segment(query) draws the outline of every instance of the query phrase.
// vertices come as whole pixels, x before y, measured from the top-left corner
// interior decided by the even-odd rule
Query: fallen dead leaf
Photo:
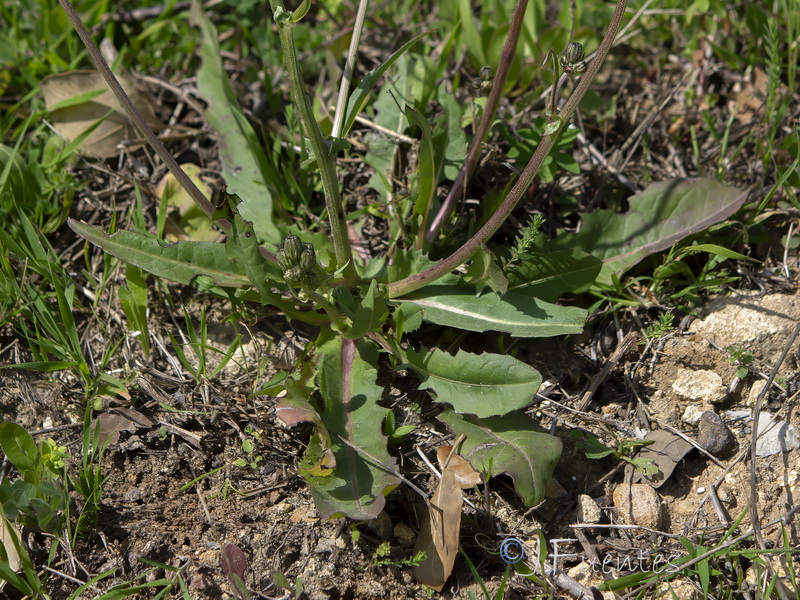
[[[636,481],[646,480],[656,489],[668,480],[677,465],[694,446],[679,436],[663,429],[659,429],[649,432],[643,440],[653,440],[654,443],[641,449],[636,457],[652,460],[660,471],[647,479],[637,472]]]
[[[450,457],[449,467],[454,473],[457,482],[461,489],[470,489],[476,485],[483,483],[481,474],[475,471],[469,462],[459,454],[451,454],[451,446],[442,446],[437,449],[437,458],[440,468],[444,470],[447,465],[447,459]]]
[[[155,421],[138,411],[127,408],[114,408],[98,416],[96,422],[100,429],[100,444],[104,443],[109,438],[111,438],[111,443],[116,443],[119,437],[119,432],[126,431],[132,432],[144,428],[149,428],[155,425]]]
[[[425,551],[426,559],[412,570],[415,577],[420,583],[440,592],[452,571],[458,550],[460,535],[460,524],[463,501],[463,495],[454,468],[448,465],[442,472],[442,478],[429,504],[429,520],[424,520],[415,545],[414,552]]]
[[[136,130],[99,72],[90,70],[81,70],[47,76],[39,83],[56,132],[70,144],[88,129],[104,117],[103,122],[83,141],[78,150],[81,154],[96,158],[106,158],[119,154],[118,145],[125,140],[139,138]],[[149,98],[124,80],[120,80],[121,85],[153,131],[159,131],[164,128],[156,116]],[[92,96],[93,91],[102,92]]]

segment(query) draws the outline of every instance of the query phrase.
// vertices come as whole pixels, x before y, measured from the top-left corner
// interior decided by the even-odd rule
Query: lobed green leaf
[[[543,431],[534,420],[520,411],[482,419],[472,416],[461,415],[447,409],[437,417],[457,436],[464,434],[466,438],[461,448],[461,455],[468,460],[475,470],[481,472],[487,477],[507,473],[514,481],[515,489],[527,506],[535,506],[544,499],[545,488],[561,455],[562,445],[560,439]]]
[[[112,255],[159,277],[187,285],[191,285],[198,276],[206,276],[219,287],[250,287],[250,281],[240,266],[231,262],[226,254],[225,245],[211,242],[179,242],[165,245],[152,235],[125,231],[121,231],[109,236],[99,227],[69,220],[68,224],[77,234]]]
[[[667,249],[688,236],[699,232],[733,215],[744,203],[749,192],[708,178],[670,180],[652,184],[638,194],[629,198],[630,210],[623,215],[609,210],[599,210],[583,215],[583,226],[577,234],[561,234],[550,246],[555,249],[580,249],[602,259],[604,264],[598,278],[599,283],[612,285],[612,274],[619,275],[649,255]]]
[[[542,377],[537,370],[513,357],[486,353],[478,355],[459,350],[455,356],[437,349],[429,350],[422,346],[420,351],[409,350],[406,355],[407,364],[423,379],[420,388],[434,390],[437,401],[449,403],[457,413],[472,413],[481,418],[504,414],[527,407],[541,384]]]

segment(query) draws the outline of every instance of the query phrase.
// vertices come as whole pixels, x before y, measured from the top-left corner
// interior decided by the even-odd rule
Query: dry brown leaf
[[[81,154],[96,158],[106,158],[119,154],[117,146],[125,140],[139,138],[138,134],[99,72],[90,70],[83,70],[51,75],[39,82],[46,105],[57,133],[70,143],[110,111],[113,111],[87,138],[78,149]],[[120,80],[121,85],[151,128],[156,132],[164,128],[153,111],[152,102],[144,93],[140,92],[127,82]],[[104,90],[103,93],[79,104],[58,108],[59,104],[86,93],[96,90]]]
[[[637,458],[652,460],[658,468],[659,472],[646,479],[654,488],[658,488],[670,477],[676,466],[694,446],[679,436],[663,429],[650,431],[643,440],[654,440],[653,444],[644,447],[639,451]],[[638,471],[634,481],[640,481],[644,478]]]
[[[768,74],[760,68],[754,68],[748,80],[741,84],[741,90],[736,93],[735,98],[727,103],[730,111],[736,110],[735,119],[744,124],[751,124],[764,107],[768,89]],[[777,91],[776,103],[780,103],[781,99],[786,91],[785,86],[781,85]]]
[[[454,472],[456,480],[461,489],[470,489],[476,485],[483,483],[481,474],[474,470],[470,463],[462,456],[458,454],[453,454],[449,463],[449,468]],[[442,446],[437,449],[437,458],[440,468],[444,470],[448,457],[451,453],[451,446]]]
[[[463,495],[460,487],[456,480],[455,470],[449,466],[442,472],[442,478],[429,504],[430,513],[429,519],[424,521],[415,545],[415,552],[424,551],[427,558],[413,570],[415,577],[420,583],[440,592],[452,570],[458,550],[460,535],[460,524],[463,501]]]
[[[546,483],[545,496],[548,498],[558,498],[563,496],[567,494],[566,490],[556,479],[552,478]]]
[[[112,443],[116,443],[119,437],[119,433],[123,431],[135,431],[141,428],[149,428],[154,425],[154,421],[138,411],[126,408],[115,408],[98,416],[96,421],[100,429],[100,442],[103,443],[110,437]]]

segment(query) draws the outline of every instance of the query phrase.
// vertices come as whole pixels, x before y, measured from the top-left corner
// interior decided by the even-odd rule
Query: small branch
[[[470,258],[481,244],[485,243],[499,228],[506,220],[532,182],[563,130],[568,124],[599,71],[611,47],[625,12],[627,0],[618,0],[610,25],[592,61],[558,116],[561,120],[561,127],[555,133],[543,136],[534,154],[506,198],[497,210],[471,239],[447,258],[426,270],[420,273],[388,285],[388,294],[390,298],[395,298],[416,290],[434,281],[447,274]]]

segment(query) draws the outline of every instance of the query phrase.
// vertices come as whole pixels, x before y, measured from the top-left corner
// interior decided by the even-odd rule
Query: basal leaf
[[[552,247],[556,249],[568,249],[577,248],[603,259],[604,264],[597,281],[604,284],[612,284],[612,274],[619,275],[648,255],[668,248],[688,236],[699,232],[729,217],[739,209],[746,199],[748,192],[719,182],[715,179],[696,178],[672,180],[652,184],[635,196],[629,198],[630,210],[626,214],[615,213],[609,210],[599,210],[583,215],[583,227],[577,234],[562,234],[554,242]]]
[[[473,289],[447,285],[433,285],[414,292],[395,301],[414,304],[423,308],[425,321],[470,331],[483,332],[490,330],[507,332],[515,337],[547,337],[581,332],[587,315],[585,310],[572,307],[564,307],[552,304],[511,291],[503,296],[489,292],[476,297]]]
[[[112,255],[159,277],[187,285],[191,284],[197,276],[207,276],[219,287],[250,287],[250,282],[245,274],[229,260],[223,244],[207,242],[181,242],[164,245],[153,236],[134,232],[120,231],[112,235],[106,234],[101,228],[69,219],[68,224],[77,234]]]
[[[336,337],[320,344],[318,354],[321,358],[319,369],[319,387],[326,405],[320,414],[331,439],[331,445],[336,461],[334,473],[324,477],[305,475],[320,514],[327,518],[345,515],[356,520],[375,519],[385,505],[385,496],[399,484],[399,479],[388,470],[396,468],[394,459],[387,451],[387,440],[381,426],[386,410],[377,404],[383,390],[375,383],[377,371],[376,366],[378,354],[376,346],[370,342],[363,340],[357,342]]]
[[[437,349],[429,350],[423,347],[419,352],[409,349],[406,356],[407,364],[423,379],[420,388],[434,390],[437,401],[449,403],[457,413],[472,413],[480,417],[499,415],[527,407],[541,384],[541,376],[535,369],[513,357],[487,353],[478,355],[459,350],[455,356]]]
[[[447,409],[437,417],[457,436],[464,434],[466,438],[459,453],[469,461],[473,468],[487,476],[491,476],[506,473],[512,477],[517,492],[527,506],[534,506],[544,500],[545,488],[561,455],[562,445],[560,439],[541,430],[534,420],[521,412],[515,412],[500,416],[482,419],[472,416],[463,416]]]
[[[217,136],[222,164],[222,174],[229,193],[236,194],[244,200],[237,209],[243,218],[252,223],[260,241],[278,243],[282,237],[273,222],[273,184],[279,180],[278,174],[266,155],[252,126],[241,110],[222,63],[216,28],[207,17],[199,3],[193,1],[190,15],[192,23],[202,30],[202,39],[199,50],[203,63],[197,74],[197,83],[200,94],[208,105],[205,116]]]
[[[546,253],[522,254],[506,272],[509,290],[552,303],[565,293],[579,293],[591,285],[599,274],[603,263],[600,259],[578,249],[571,249]]]

